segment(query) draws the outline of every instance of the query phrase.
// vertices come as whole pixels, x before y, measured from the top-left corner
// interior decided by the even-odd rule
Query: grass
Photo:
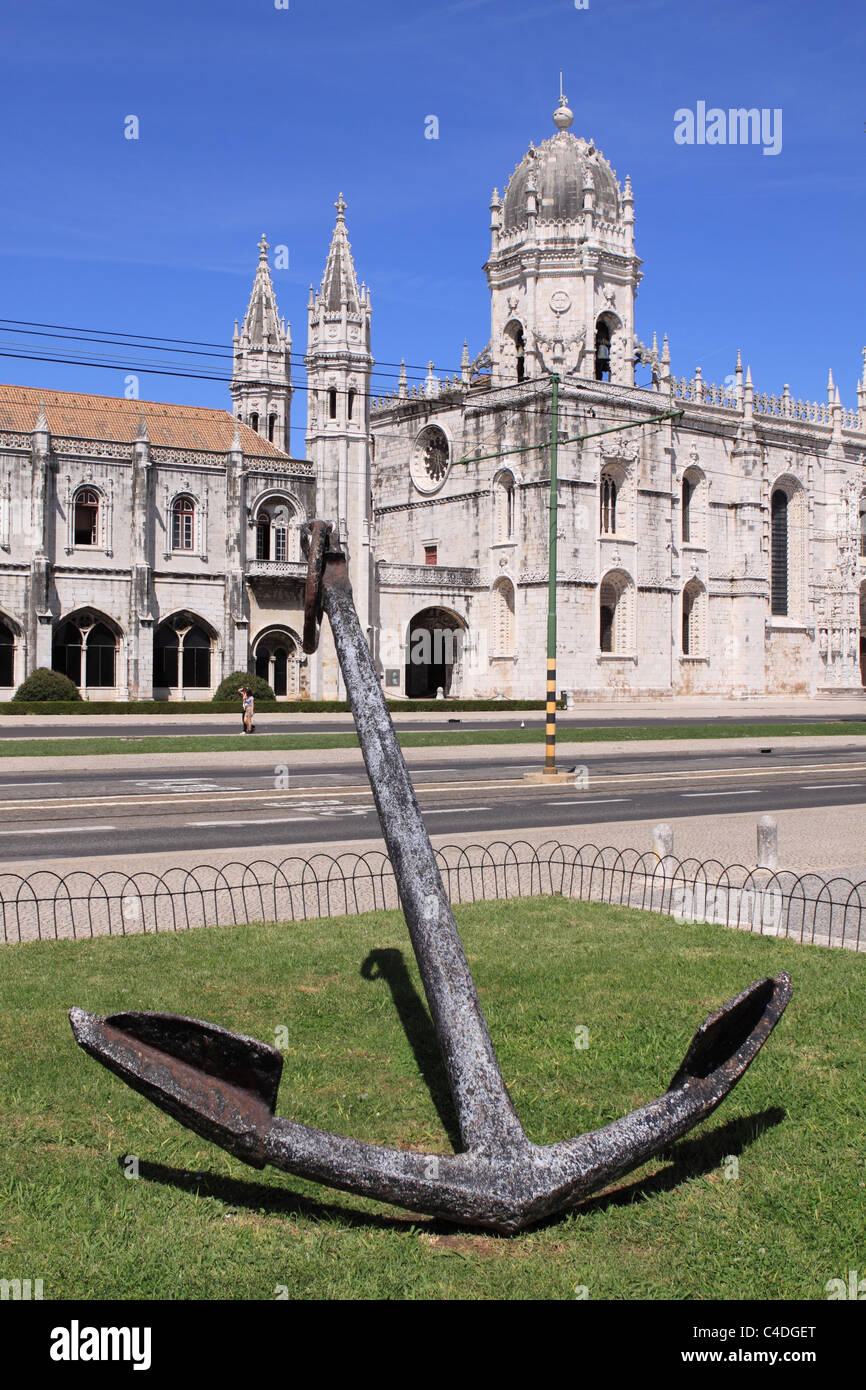
[[[866,736],[866,722],[828,723],[728,724],[710,722],[697,725],[660,725],[629,727],[562,727],[559,734],[560,745],[661,740],[735,739],[759,737],[765,740],[782,737]],[[248,747],[245,735],[178,735],[7,739],[0,738],[0,757],[36,757],[93,756],[137,753],[234,751]],[[398,731],[403,748],[484,745],[540,744],[545,740],[544,729],[502,729]],[[252,747],[284,751],[336,749],[358,747],[355,733],[271,734],[257,732]]]
[[[300,1299],[572,1299],[579,1284],[595,1299],[823,1299],[825,1282],[863,1264],[865,1077],[862,1065],[862,1021],[866,1007],[866,962],[858,956],[617,909],[547,898],[458,908],[458,919],[505,1077],[531,1139],[548,1143],[598,1126],[663,1092],[701,1019],[753,979],[789,968],[795,999],[756,1062],[718,1112],[665,1154],[567,1216],[511,1238],[452,1227],[268,1170],[255,1172],[176,1124],[75,1048],[65,1013],[73,1002],[98,1013],[135,1008],[181,1011],[273,1042],[278,1028],[287,1030],[279,1112],[305,1122],[387,1144],[447,1152],[452,1121],[403,919],[394,912],[316,923],[200,930],[185,934],[2,947],[0,1170],[0,1277],[43,1278],[45,1298],[271,1299],[279,1285]],[[138,1180],[123,1176],[127,1153],[139,1156]],[[573,1046],[578,1024],[590,1031],[587,1050]]]

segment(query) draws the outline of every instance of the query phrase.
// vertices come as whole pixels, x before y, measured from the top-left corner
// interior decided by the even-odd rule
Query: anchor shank
[[[323,607],[331,623],[337,652],[388,851],[391,858],[406,920],[443,1056],[464,1142],[469,1148],[523,1146],[528,1144],[503,1080],[453,915],[378,677],[353,602],[344,555],[331,551],[326,558],[322,587]]]

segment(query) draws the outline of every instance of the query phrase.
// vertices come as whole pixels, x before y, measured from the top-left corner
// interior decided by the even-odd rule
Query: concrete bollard
[[[778,823],[774,817],[766,814],[760,817],[757,824],[757,867],[773,871],[777,870],[779,865],[778,848]]]
[[[653,851],[661,861],[673,856],[673,829],[668,823],[660,823],[653,828]]]

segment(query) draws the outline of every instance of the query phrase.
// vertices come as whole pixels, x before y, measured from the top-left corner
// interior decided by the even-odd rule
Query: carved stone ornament
[[[450,466],[450,452],[447,438],[442,430],[437,426],[427,426],[419,435],[416,441],[410,466],[411,479],[417,490],[423,493],[430,493],[438,490],[446,480]]]

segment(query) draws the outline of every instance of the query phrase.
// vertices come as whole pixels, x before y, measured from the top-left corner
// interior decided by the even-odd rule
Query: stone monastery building
[[[0,386],[0,700],[39,665],[67,672],[88,698],[202,699],[235,668],[259,672],[282,698],[343,694],[326,626],[320,652],[308,660],[300,649],[304,587],[299,526],[314,515],[333,518],[348,549],[355,601],[390,695],[544,698],[552,378],[558,376],[558,685],[580,699],[711,693],[727,695],[846,693],[863,688],[866,572],[866,365],[856,410],[844,409],[831,377],[826,404],[758,393],[740,361],[724,387],[673,375],[668,340],[647,346],[635,334],[634,304],[642,270],[635,248],[634,197],[595,145],[571,134],[572,115],[562,97],[551,138],[529,149],[490,208],[491,339],[472,362],[465,344],[461,374],[409,388],[405,371],[393,396],[371,399],[371,298],[356,278],[341,199],[321,287],[308,301],[306,460],[290,457],[291,336],[277,309],[264,237],[247,314],[235,333],[231,412],[9,386]],[[636,368],[650,369],[651,386],[635,385]]]

